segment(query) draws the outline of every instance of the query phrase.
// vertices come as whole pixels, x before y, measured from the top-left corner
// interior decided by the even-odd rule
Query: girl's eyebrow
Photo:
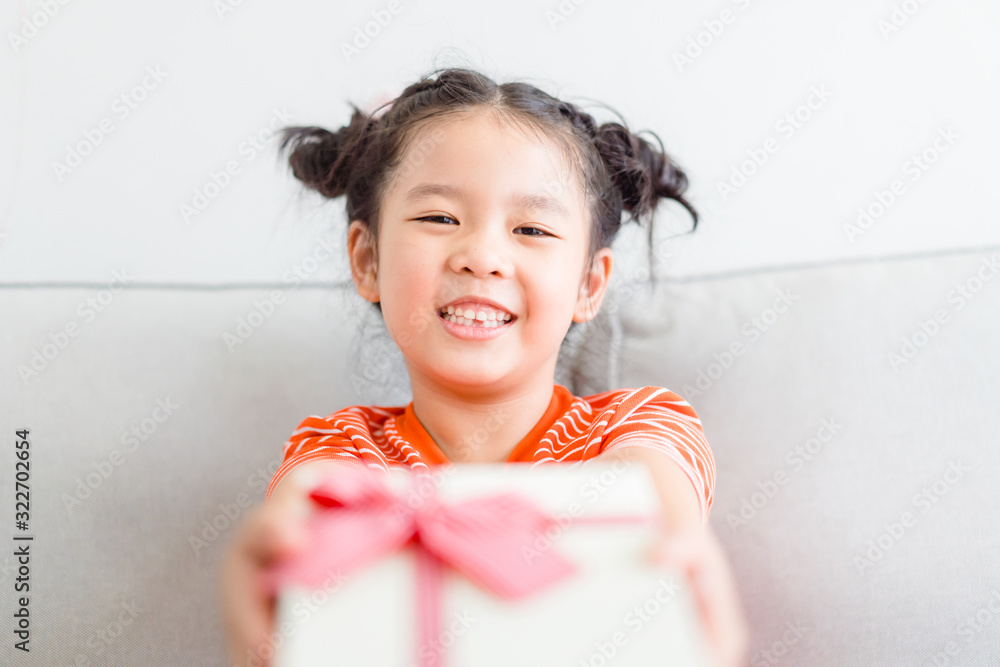
[[[508,201],[514,206],[524,209],[545,211],[564,218],[570,218],[569,212],[563,203],[555,198],[544,194],[513,193]],[[459,200],[467,200],[471,199],[468,192],[460,187],[444,184],[427,183],[416,186],[408,191],[404,197],[404,203],[412,203],[435,196],[439,196]]]

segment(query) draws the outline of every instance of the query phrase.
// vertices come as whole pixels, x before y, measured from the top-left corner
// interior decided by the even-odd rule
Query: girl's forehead
[[[579,206],[582,195],[578,170],[564,142],[524,123],[501,122],[488,112],[445,117],[417,128],[410,137],[400,161],[393,189],[399,195],[404,196],[412,187],[430,182],[449,185],[467,190],[513,188],[519,191],[537,190],[570,206]]]

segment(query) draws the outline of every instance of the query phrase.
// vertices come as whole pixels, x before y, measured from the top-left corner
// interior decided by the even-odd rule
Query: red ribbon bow
[[[509,600],[533,594],[576,572],[576,568],[553,549],[534,551],[531,563],[520,552],[556,521],[527,499],[517,494],[506,492],[472,498],[452,505],[439,501],[433,481],[426,473],[413,474],[413,490],[431,488],[430,494],[410,493],[421,501],[413,508],[404,497],[393,492],[378,472],[340,467],[309,493],[312,500],[326,509],[311,517],[308,529],[313,541],[296,560],[278,564],[265,574],[265,586],[273,593],[290,581],[316,588],[332,569],[345,576],[384,555],[396,551],[412,541],[417,544],[417,617],[422,623],[418,637],[421,646],[431,646],[440,634],[442,567],[445,563],[486,589]],[[442,664],[439,651],[418,650],[420,667],[434,667]]]

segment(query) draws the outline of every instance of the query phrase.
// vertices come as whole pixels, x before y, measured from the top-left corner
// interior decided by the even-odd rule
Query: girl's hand
[[[748,649],[749,635],[733,577],[724,553],[713,532],[707,528],[665,533],[651,551],[650,556],[654,563],[671,567],[683,574],[692,593],[705,635],[708,650],[715,667],[742,667],[745,663]]]
[[[259,584],[260,575],[271,564],[297,553],[305,543],[304,521],[310,511],[312,502],[307,495],[316,482],[316,465],[304,464],[287,475],[273,491],[269,501],[249,514],[231,543],[224,559],[221,579],[223,612],[228,644],[230,664],[242,666],[249,664],[265,667],[271,664],[276,642],[274,637],[276,597],[267,594]]]

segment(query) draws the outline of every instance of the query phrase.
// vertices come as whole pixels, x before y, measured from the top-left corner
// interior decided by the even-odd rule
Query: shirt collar
[[[540,441],[558,418],[567,411],[575,396],[563,385],[554,384],[551,399],[545,412],[534,426],[511,451],[505,462],[530,461]],[[419,451],[422,460],[429,465],[451,463],[427,432],[415,414],[412,400],[402,414],[396,417],[396,429],[401,437]]]

